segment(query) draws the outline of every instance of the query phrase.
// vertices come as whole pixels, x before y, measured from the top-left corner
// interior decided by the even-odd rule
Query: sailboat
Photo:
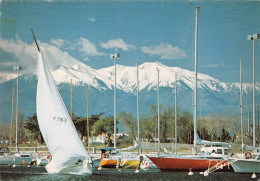
[[[37,86],[36,109],[39,127],[42,135],[51,155],[52,159],[45,167],[49,174],[53,174],[57,173],[74,174],[92,174],[92,169],[91,160],[87,153],[75,127],[71,119],[59,92],[46,62],[32,30],[33,37],[38,51],[38,82]]]
[[[222,152],[221,154],[204,154],[206,153],[199,155],[194,153],[190,155],[159,155],[151,156],[147,155],[150,160],[162,171],[196,171],[203,171],[207,170],[212,167],[219,165],[223,168],[223,165],[229,165],[228,161],[224,159],[226,153]],[[197,111],[196,105],[197,103],[197,52],[198,42],[197,44],[198,34],[198,13],[199,7],[194,8],[196,13],[195,35],[195,80],[194,101],[194,147],[195,153],[197,148],[197,144],[209,143],[210,142],[201,141],[198,136],[197,131],[197,115],[196,117]],[[230,167],[224,167],[226,168],[224,169],[228,168]]]
[[[139,144],[136,141],[134,145],[126,148],[119,149],[111,148],[101,148],[101,159],[99,167],[99,170],[103,168],[119,168],[119,167],[123,168],[127,167],[128,168],[132,168],[133,166],[135,169],[137,164],[139,167],[140,161],[139,157],[134,154],[132,154],[125,152],[121,152],[124,151],[132,151],[138,148],[139,148]],[[130,162],[130,163],[128,162],[129,160]]]
[[[227,143],[221,142],[210,142],[205,140],[201,140],[198,135],[196,136],[197,140],[196,142],[199,144],[205,144],[208,149],[207,145],[208,146],[213,145],[218,145],[217,149],[213,152],[212,153],[206,152],[200,153],[202,154],[180,155],[155,155],[151,156],[147,155],[150,160],[162,171],[206,171],[210,169],[210,168],[214,168],[216,170],[221,169],[221,171],[231,171],[232,169],[229,162],[226,158],[229,157]]]
[[[123,158],[120,162],[119,165],[120,167],[125,169],[126,168],[136,168],[136,170],[139,170],[142,162],[143,162],[143,156],[139,155],[139,156],[134,155],[127,158]],[[137,103],[137,140],[133,148],[137,148],[138,150],[138,154],[140,154],[140,145],[139,147],[140,139],[140,128],[139,111],[139,71],[138,67],[139,63],[137,61],[136,66],[136,77],[137,83],[136,81],[137,87],[136,93]]]
[[[244,155],[235,157],[229,158],[228,159],[232,166],[235,172],[242,173],[260,173],[260,147],[258,148],[257,148],[250,146],[245,145],[243,139],[243,106],[242,97],[243,93],[242,84],[242,58],[240,61],[240,104],[241,124],[241,133],[242,153],[246,148],[246,150],[250,150],[254,152],[253,153],[249,152],[246,152]],[[256,129],[252,130],[255,131],[255,130]],[[252,144],[255,145],[255,143]]]
[[[126,148],[119,149],[113,148],[102,148],[101,151],[101,160],[100,164],[99,169],[106,168],[115,168],[119,167],[124,169],[125,168],[135,168],[139,170],[139,168],[141,164],[143,156],[138,156],[134,154],[124,153],[119,152],[122,151],[130,151],[141,148],[140,147],[139,145],[140,141],[140,135],[139,130],[140,132],[139,123],[139,78],[138,63],[136,64],[137,72],[137,124],[138,134],[137,139],[135,142],[134,146],[133,146]]]
[[[228,158],[228,159],[232,166],[235,172],[242,173],[260,173],[260,147],[258,148],[251,149],[255,151],[255,153],[246,152],[244,156],[242,157],[236,157]],[[248,149],[248,146],[244,146],[244,147]]]
[[[255,148],[251,146],[248,146],[244,144],[242,146],[244,150],[251,150],[251,152],[247,152],[243,155],[238,156],[230,158],[228,158],[228,159],[232,166],[235,172],[242,173],[260,173],[260,147],[256,148],[258,147]]]

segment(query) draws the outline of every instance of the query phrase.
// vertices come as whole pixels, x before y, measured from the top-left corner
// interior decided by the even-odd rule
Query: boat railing
[[[49,154],[48,148],[46,146],[42,146],[40,147],[18,147],[18,150],[16,147],[12,147],[10,148],[10,152],[11,154],[19,152],[22,152],[31,153],[31,154],[40,152],[44,154]]]
[[[218,162],[218,163],[211,167],[210,166],[210,161],[209,164],[209,168],[204,172],[211,173],[220,169],[222,169],[227,166],[229,167],[231,163],[229,161],[225,160],[221,161]]]

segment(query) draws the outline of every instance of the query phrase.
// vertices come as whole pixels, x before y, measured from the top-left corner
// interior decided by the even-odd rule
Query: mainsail
[[[63,101],[60,95],[54,80],[49,69],[42,53],[35,39],[36,44],[39,51],[38,54],[38,78],[37,91],[36,108],[39,127],[46,144],[50,152],[52,157],[52,161],[46,165],[46,170],[50,173],[60,173],[83,174],[92,174],[92,168],[90,164],[90,159],[83,145],[72,121],[70,117]]]

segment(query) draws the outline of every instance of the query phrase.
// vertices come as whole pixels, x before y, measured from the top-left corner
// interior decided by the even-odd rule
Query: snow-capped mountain
[[[52,74],[57,84],[66,83],[71,83],[71,79],[74,85],[83,85],[87,84],[97,89],[113,89],[115,76],[114,73],[114,66],[109,67],[96,70],[82,63],[78,63],[73,65],[71,69],[64,66],[59,66],[54,70],[52,70]],[[175,74],[177,74],[177,79],[178,85],[184,84],[193,90],[194,88],[195,76],[193,71],[186,70],[178,67],[169,67],[158,62],[154,62],[150,63],[144,63],[138,66],[139,72],[139,90],[141,91],[145,89],[149,90],[155,88],[157,85],[157,75],[158,77],[157,68],[159,71],[159,83],[160,87],[168,87],[173,88],[175,83]],[[130,93],[136,93],[137,81],[137,68],[135,67],[119,65],[116,65],[116,74],[117,88],[125,92]],[[240,83],[225,83],[204,74],[198,73],[198,89],[207,89],[211,91],[224,91],[224,92],[232,90],[232,88],[240,88]],[[0,79],[0,83],[16,78],[16,74],[1,73]],[[252,84],[248,83],[243,84],[243,89],[245,93],[251,90]],[[259,84],[256,84],[256,89],[260,90]]]
[[[96,113],[105,112],[108,114],[113,114],[113,107],[114,71],[114,66],[109,67],[96,70],[82,63],[78,62],[69,68],[64,66],[57,66],[51,70],[65,103],[69,109],[70,101],[70,84],[72,79],[73,87],[73,105],[76,115],[84,115],[86,110],[85,95],[85,86],[89,85],[92,102],[92,110]],[[169,67],[158,62],[144,63],[138,66],[139,74],[140,108],[140,113],[146,113],[150,105],[156,103],[157,78],[158,74],[157,69],[159,70],[160,100],[162,105],[172,105],[173,101],[173,92],[175,84],[175,74],[177,74],[178,90],[178,103],[181,108],[189,110],[192,109],[192,97],[195,79],[194,72],[176,67]],[[239,83],[228,83],[222,82],[207,75],[198,73],[198,92],[199,106],[205,114],[209,111],[213,111],[234,110],[238,109],[240,85]],[[129,66],[117,65],[116,68],[118,112],[122,111],[135,113],[137,80],[137,66]],[[19,76],[19,97],[22,111],[25,112],[27,117],[35,112],[35,100],[37,80],[37,75],[27,74]],[[5,112],[10,112],[11,102],[11,94],[12,84],[16,85],[16,74],[5,74],[1,73],[0,78],[1,82],[0,87],[2,98],[0,105],[2,112],[0,112],[1,119],[5,119],[11,115]],[[247,83],[243,85],[244,96],[246,100],[246,104],[250,106],[252,91],[252,84]],[[256,84],[256,100],[259,100],[260,90],[260,84]]]

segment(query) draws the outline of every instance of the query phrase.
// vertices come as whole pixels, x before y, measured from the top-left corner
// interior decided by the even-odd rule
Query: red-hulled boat
[[[151,156],[147,155],[150,160],[162,171],[190,171],[188,170],[197,171],[205,171],[212,167],[216,165],[220,167],[216,169],[221,168],[225,169],[229,168],[230,163],[226,160],[223,159],[223,156],[225,156],[228,154],[222,154],[217,157],[210,155],[203,154],[205,155],[201,155],[179,156],[175,155],[177,156],[172,155],[172,156],[167,155],[159,156]],[[197,134],[197,62],[198,56],[197,49],[198,41],[197,43],[198,37],[198,13],[199,7],[196,7],[195,10],[196,19],[195,23],[195,73],[194,100],[194,114],[193,118],[194,122],[194,144],[195,152],[197,149],[197,144],[204,144],[202,143],[208,144],[211,142],[201,140]],[[160,148],[159,141],[158,143],[158,148]],[[175,138],[176,142],[177,140],[177,135]],[[158,141],[160,139],[158,135]],[[214,152],[215,153],[216,149]]]
[[[188,170],[196,171],[204,171],[216,165],[221,163],[223,165],[230,165],[228,161],[220,158],[212,158],[197,156],[183,157],[185,156],[148,156],[149,159],[162,171],[190,171]],[[230,166],[225,166],[222,171],[225,171],[229,170]]]

